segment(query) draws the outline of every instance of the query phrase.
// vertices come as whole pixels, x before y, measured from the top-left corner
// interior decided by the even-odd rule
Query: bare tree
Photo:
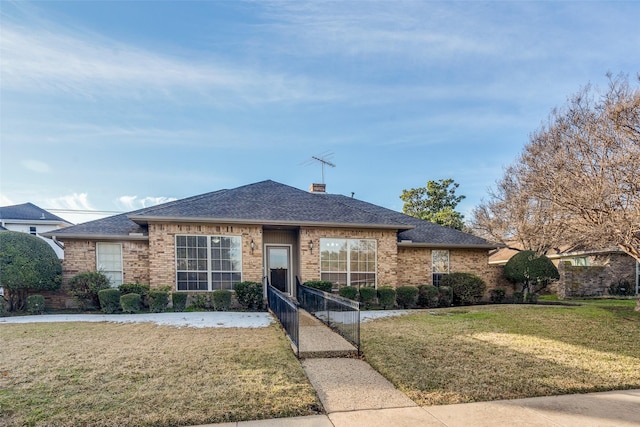
[[[472,225],[477,231],[498,240],[516,239],[524,248],[544,252],[561,241],[571,244],[603,248],[616,246],[640,262],[640,89],[631,85],[625,76],[609,76],[609,88],[602,94],[588,86],[569,99],[565,107],[552,111],[547,123],[532,135],[517,163],[506,170],[505,176],[498,184],[498,190],[475,210]]]

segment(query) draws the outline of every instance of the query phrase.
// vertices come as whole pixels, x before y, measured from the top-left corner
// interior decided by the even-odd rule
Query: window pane
[[[432,271],[435,275],[435,273],[440,273],[445,274],[449,273],[449,250],[433,250],[432,253]]]

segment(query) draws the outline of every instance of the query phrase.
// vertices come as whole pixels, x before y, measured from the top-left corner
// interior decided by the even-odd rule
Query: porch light
[[[310,240],[309,243],[310,252],[313,253],[313,247],[314,245],[312,240]]]
[[[250,242],[250,247],[252,255],[253,254],[255,246],[255,245],[253,238]]]

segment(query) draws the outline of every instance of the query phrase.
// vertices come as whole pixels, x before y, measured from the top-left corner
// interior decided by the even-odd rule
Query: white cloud
[[[17,204],[11,199],[4,194],[0,194],[0,206],[9,206]]]
[[[47,173],[51,171],[50,166],[46,163],[38,160],[32,159],[22,160],[21,164],[27,169],[33,172],[42,173]]]
[[[171,197],[158,196],[160,197],[153,197],[149,196],[141,198],[138,198],[138,196],[122,196],[117,199],[117,203],[125,209],[128,210],[135,210],[173,201],[178,199]]]
[[[208,52],[206,58],[161,54],[150,50],[118,42],[89,32],[65,30],[48,23],[41,27],[30,27],[4,22],[1,46],[3,89],[32,93],[53,92],[79,97],[93,98],[99,96],[134,98],[149,97],[176,97],[197,94],[208,103],[258,103],[267,102],[329,99],[338,95],[329,85],[318,85],[303,78],[276,72],[263,72],[226,62]]]
[[[72,194],[61,196],[56,198],[48,199],[47,201],[52,208],[57,209],[84,210],[96,210],[89,201],[87,193],[72,193]]]

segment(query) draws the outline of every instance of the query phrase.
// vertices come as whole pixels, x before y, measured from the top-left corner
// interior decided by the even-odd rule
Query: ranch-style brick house
[[[501,268],[489,265],[489,250],[497,247],[480,238],[349,197],[326,193],[324,184],[313,184],[308,192],[268,180],[232,189],[220,190],[49,232],[47,236],[63,242],[65,248],[63,289],[59,296],[47,295],[51,306],[68,307],[75,303],[63,292],[70,277],[82,272],[100,270],[110,277],[113,285],[135,282],[148,283],[153,288],[168,286],[179,292],[199,292],[233,288],[233,284],[242,281],[267,282],[294,296],[296,281],[329,280],[337,286],[365,286],[437,284],[442,275],[451,272],[470,272],[482,277],[490,289],[500,282]]]

